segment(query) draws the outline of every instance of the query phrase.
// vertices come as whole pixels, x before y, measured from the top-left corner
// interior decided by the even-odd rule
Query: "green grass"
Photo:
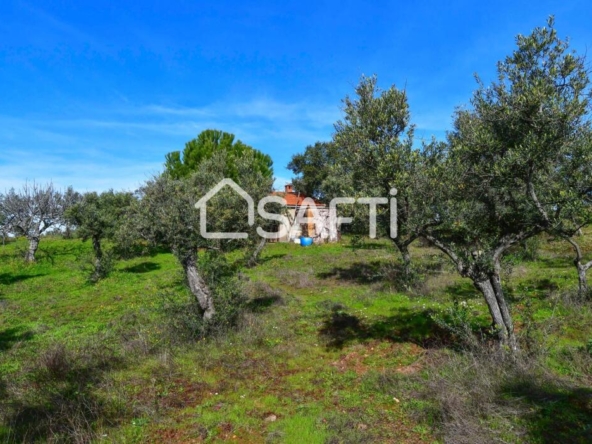
[[[22,240],[0,248],[0,378],[11,397],[31,375],[41,352],[59,343],[80,353],[92,344],[109,351],[112,363],[99,370],[87,395],[100,401],[112,419],[95,421],[96,442],[254,442],[308,443],[335,442],[438,442],[440,435],[433,418],[415,413],[432,406],[432,402],[420,399],[417,378],[428,378],[438,367],[436,356],[450,354],[450,335],[433,321],[434,315],[448,311],[454,300],[467,301],[472,327],[486,329],[489,322],[487,308],[469,282],[458,277],[448,263],[433,249],[415,246],[412,254],[423,270],[425,284],[414,290],[399,289],[395,254],[388,242],[376,241],[354,250],[348,242],[303,248],[293,244],[268,244],[257,267],[241,271],[250,281],[253,312],[247,312],[240,328],[220,337],[188,343],[176,343],[169,335],[161,308],[164,292],[181,302],[188,298],[175,257],[166,252],[119,262],[111,276],[94,285],[88,283],[78,263],[89,251],[89,245],[76,240],[43,239],[37,264],[25,265],[18,256]],[[565,356],[566,351],[582,348],[592,336],[592,311],[588,306],[574,308],[558,302],[557,296],[576,284],[569,248],[555,243],[543,243],[540,261],[515,263],[506,283],[519,333],[527,330],[528,322],[552,326],[537,340],[550,350],[546,359],[549,371],[582,384],[592,376]],[[562,410],[555,406],[526,421],[531,433],[529,442],[545,442],[543,432],[555,424],[548,418]],[[588,418],[585,406],[582,411],[572,408],[565,410],[578,423]],[[559,407],[574,404],[574,397],[558,395],[553,398]],[[0,440],[10,441],[6,424],[0,432]]]

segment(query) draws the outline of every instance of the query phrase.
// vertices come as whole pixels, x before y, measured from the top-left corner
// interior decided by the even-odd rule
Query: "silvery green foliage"
[[[215,317],[215,289],[208,285],[204,274],[199,265],[198,254],[199,250],[226,251],[246,246],[246,240],[205,239],[200,234],[200,211],[194,205],[228,174],[228,164],[225,152],[219,152],[202,162],[194,173],[188,177],[177,180],[166,174],[151,179],[139,191],[139,199],[133,203],[126,222],[122,227],[123,236],[140,238],[154,245],[158,245],[170,249],[182,265],[188,285],[198,302],[207,321]],[[209,232],[246,232],[254,239],[257,222],[252,227],[248,223],[248,203],[230,187],[224,187],[207,203],[207,227]],[[233,164],[232,170],[237,183],[257,202],[271,192],[273,179],[263,174],[255,167],[258,161],[252,153],[247,152]]]
[[[416,181],[422,177],[426,147],[414,148],[414,127],[411,123],[411,116],[406,92],[393,86],[383,91],[377,85],[377,78],[363,76],[355,90],[356,96],[343,99],[345,118],[336,123],[333,140],[336,162],[333,171],[332,178],[325,181],[325,187],[332,190],[331,194],[358,197],[375,197],[392,198],[391,191],[396,188],[398,230],[397,237],[392,239],[404,262],[406,274],[411,275],[411,258],[408,246],[418,238],[418,232],[412,224],[412,216],[421,203],[417,198]],[[378,207],[377,221],[380,235],[389,236],[391,222],[390,205],[382,205]],[[353,208],[357,216],[355,220],[364,227],[369,207],[357,205]]]
[[[65,212],[65,220],[73,225],[77,230],[79,236],[85,241],[91,239],[97,257],[101,257],[101,251],[100,244],[103,239],[111,238],[115,233],[126,210],[130,205],[133,199],[133,195],[128,192],[116,192],[111,190],[101,193],[89,192],[77,198],[77,202],[71,205]]]
[[[186,179],[176,180],[165,174],[151,179],[139,191],[139,200],[133,204],[134,230],[142,238],[153,243],[165,246],[181,257],[200,248],[224,250],[228,250],[244,246],[245,242],[241,240],[228,240],[204,239],[200,234],[200,211],[194,207],[199,199],[203,196],[219,182],[225,178],[227,173],[225,154],[221,152],[201,163],[197,171]],[[246,232],[254,235],[256,226],[248,225],[246,201],[229,187],[225,187],[207,203],[207,226],[209,232]],[[254,158],[248,152],[234,164],[238,172],[237,182],[256,202],[270,193],[273,180],[264,176],[251,168]]]
[[[569,181],[561,172],[576,158],[580,158],[585,135],[589,133],[589,82],[583,59],[568,51],[567,43],[559,39],[550,19],[548,27],[536,28],[529,36],[517,36],[517,50],[498,65],[498,80],[487,87],[481,81],[471,100],[471,107],[457,110],[453,130],[449,136],[446,157],[436,169],[438,173],[422,194],[425,198],[424,212],[438,222],[421,233],[452,259],[461,275],[470,278],[486,298],[495,326],[501,338],[515,348],[513,326],[508,304],[501,285],[501,263],[504,255],[511,247],[544,231],[553,230],[569,212],[563,213],[567,202],[581,208],[586,197],[586,189],[566,186]],[[582,177],[590,177],[587,171]]]
[[[113,260],[113,255],[108,252],[104,255],[102,244],[103,240],[113,238],[127,209],[133,200],[133,195],[128,192],[116,192],[111,190],[102,193],[90,192],[76,196],[70,193],[70,206],[65,212],[65,219],[66,223],[76,228],[78,234],[84,242],[91,239],[94,257],[89,259],[90,269],[90,281],[95,282],[107,276],[112,268]]]

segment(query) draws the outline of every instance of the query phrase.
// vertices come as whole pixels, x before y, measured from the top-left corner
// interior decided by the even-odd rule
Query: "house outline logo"
[[[206,239],[246,239],[249,235],[246,233],[229,233],[217,232],[207,233],[207,202],[223,188],[228,185],[248,203],[248,223],[251,227],[255,222],[255,218],[254,201],[250,195],[235,182],[229,178],[225,178],[219,182],[195,204],[195,208],[200,210],[200,235]]]

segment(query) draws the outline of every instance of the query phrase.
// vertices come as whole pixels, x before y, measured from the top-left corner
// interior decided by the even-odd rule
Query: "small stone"
[[[400,400],[398,398],[394,397],[393,396],[393,400],[397,403],[400,403]]]
[[[267,416],[264,421],[267,422],[275,422],[277,420],[277,416],[275,414],[271,414]]]
[[[360,430],[365,430],[369,427],[366,424],[360,423],[357,425],[357,429]]]

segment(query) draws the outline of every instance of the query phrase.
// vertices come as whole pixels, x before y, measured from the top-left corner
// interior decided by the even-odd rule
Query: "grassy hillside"
[[[37,264],[26,266],[18,255],[24,244],[19,241],[0,248],[0,384],[2,416],[1,442],[88,442],[141,443],[145,442],[342,443],[381,442],[425,443],[446,442],[592,442],[592,360],[588,344],[592,337],[592,303],[577,301],[571,293],[577,281],[568,246],[543,240],[537,261],[526,261],[518,250],[508,263],[507,284],[524,352],[519,362],[501,362],[489,337],[487,308],[469,282],[458,277],[443,257],[431,248],[416,246],[413,251],[423,277],[421,284],[404,287],[394,249],[386,242],[366,242],[354,248],[349,242],[304,248],[291,244],[269,244],[258,267],[240,272],[249,303],[237,329],[209,339],[191,340],[190,294],[184,288],[180,269],[171,254],[163,253],[120,262],[110,277],[90,286],[79,267],[90,246],[77,240],[43,239]],[[485,351],[477,351],[463,332],[469,330],[479,337]]]

